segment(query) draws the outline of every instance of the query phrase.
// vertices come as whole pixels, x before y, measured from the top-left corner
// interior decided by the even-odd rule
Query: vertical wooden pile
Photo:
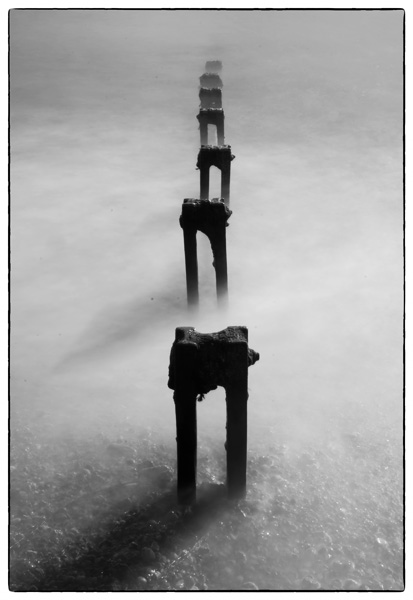
[[[196,402],[199,395],[204,395],[220,386],[224,387],[226,393],[227,415],[227,478],[228,494],[231,499],[244,496],[246,491],[247,440],[248,367],[259,361],[259,354],[248,347],[248,332],[246,327],[228,327],[222,331],[210,334],[199,333],[192,327],[180,327],[176,329],[174,344],[171,350],[168,386],[174,391],[177,431],[178,477],[178,497],[180,502],[187,504],[195,502],[196,494],[197,435]]]
[[[246,492],[247,434],[248,367],[259,359],[259,354],[248,348],[248,331],[246,327],[229,327],[217,333],[201,334],[192,327],[178,327],[176,331],[174,344],[171,349],[168,386],[174,390],[177,436],[178,476],[178,498],[181,503],[190,504],[196,500],[197,432],[196,404],[197,398],[222,385],[226,391],[227,415],[227,481],[229,498],[243,497]],[[204,233],[210,241],[214,259],[218,304],[225,307],[228,297],[228,286],[226,240],[226,228],[232,212],[229,208],[231,163],[234,158],[230,146],[225,145],[224,116],[222,105],[222,81],[220,77],[222,66],[220,61],[206,62],[205,72],[200,79],[200,109],[198,117],[201,141],[197,164],[200,174],[200,199],[184,199],[180,220],[184,241],[188,307],[194,310],[199,304],[197,242],[197,231]],[[211,165],[221,170],[221,198],[209,199],[209,176]],[[211,124],[216,127],[217,145],[211,145],[208,135]]]
[[[194,310],[199,304],[198,260],[197,255],[197,231],[203,232],[209,239],[214,257],[213,265],[216,273],[216,285],[218,304],[225,307],[228,299],[228,277],[226,243],[226,229],[231,212],[229,208],[230,190],[231,161],[235,158],[232,154],[230,145],[225,145],[224,120],[224,112],[222,106],[222,81],[219,74],[222,69],[221,61],[211,61],[206,63],[206,71],[200,78],[200,109],[197,118],[199,122],[201,147],[198,154],[197,167],[200,172],[200,199],[184,199],[180,221],[184,236],[184,243],[188,306]],[[210,169],[213,165],[221,171],[221,197],[210,199],[209,194]],[[208,135],[208,127],[212,124],[216,129],[217,145],[211,145]]]

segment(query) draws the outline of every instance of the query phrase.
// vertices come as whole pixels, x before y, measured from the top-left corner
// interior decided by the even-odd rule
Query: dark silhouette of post
[[[228,289],[227,256],[226,249],[226,231],[227,223],[232,211],[219,199],[210,202],[194,199],[185,199],[182,208],[182,213],[180,219],[180,224],[184,232],[184,239],[186,266],[187,288],[188,305],[192,308],[197,306],[199,301],[198,280],[197,249],[196,236],[198,231],[204,233],[209,239],[213,255],[213,264],[216,274],[216,284],[218,303],[222,306],[227,303]]]
[[[200,128],[201,146],[205,145],[209,145],[210,141],[208,138],[208,125],[215,125],[217,132],[217,140],[218,146],[223,146],[225,142],[224,129],[224,113],[222,108],[211,108],[205,109],[201,108],[197,118],[200,124]]]
[[[227,221],[231,213],[229,209],[230,191],[231,161],[235,158],[231,151],[231,146],[225,144],[224,121],[224,112],[222,106],[222,81],[219,75],[222,69],[222,61],[208,61],[205,66],[205,72],[200,78],[200,109],[197,118],[199,122],[201,148],[198,155],[197,166],[200,172],[200,200],[192,199],[184,200],[180,222],[183,229],[186,272],[187,296],[189,308],[194,309],[199,306],[199,294],[197,248],[196,232],[201,231],[209,238],[214,258],[213,263],[216,274],[217,299],[220,306],[226,306],[228,297],[228,275],[226,245],[226,231]],[[217,167],[221,172],[221,197],[210,201],[210,166]],[[208,135],[208,126],[216,126],[217,138],[217,145],[211,145]]]
[[[222,90],[219,88],[203,88],[201,87],[199,92],[200,104],[200,109],[208,109],[213,108],[218,109],[222,108]]]
[[[176,343],[174,351],[174,396],[176,419],[178,472],[177,481],[179,502],[183,504],[191,504],[195,501],[196,495],[197,440],[196,404],[197,390],[195,377],[196,371],[197,345],[190,343]],[[175,342],[185,341],[185,328],[178,328],[176,332]]]
[[[188,306],[192,308],[197,307],[199,303],[198,274],[197,244],[196,233],[198,231],[189,225],[187,227],[183,226],[185,260],[186,272],[187,298]]]
[[[222,62],[218,60],[213,60],[215,61],[207,61],[205,67],[205,72],[208,73],[220,73],[222,70]]]
[[[204,73],[200,78],[200,87],[209,89],[218,88],[222,89],[223,85],[223,83],[219,75],[215,73]]]
[[[233,498],[242,498],[246,491],[247,442],[248,367],[254,364],[259,358],[259,354],[248,347],[248,331],[246,327],[229,327],[217,333],[203,334],[190,327],[178,327],[175,333],[175,340],[172,346],[170,357],[168,387],[174,390],[174,398],[176,413],[178,476],[178,501],[184,504],[194,503],[196,496],[196,456],[197,452],[196,399],[221,386],[225,388],[227,408],[227,477],[228,497]]]
[[[202,146],[198,154],[197,167],[200,171],[200,196],[201,200],[209,200],[209,174],[211,166],[216,166],[221,172],[221,197],[229,208],[230,202],[230,188],[231,162],[235,157],[232,153],[231,146],[227,145],[221,146]]]
[[[245,334],[246,342],[235,342],[228,346],[228,372],[226,388],[227,422],[227,439],[226,443],[227,461],[227,474],[228,494],[230,498],[244,497],[246,490],[247,450],[247,412],[248,390],[248,359],[247,330],[245,327]]]

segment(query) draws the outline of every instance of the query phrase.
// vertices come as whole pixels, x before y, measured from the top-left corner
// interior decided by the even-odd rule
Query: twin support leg
[[[196,410],[197,396],[221,385],[226,390],[227,420],[227,477],[228,497],[233,498],[245,497],[246,491],[248,370],[248,366],[259,359],[259,355],[248,349],[248,333],[245,327],[229,328],[217,334],[201,335],[197,343],[191,335],[191,328],[178,328],[171,355],[169,388],[173,389],[176,415],[178,469],[178,500],[184,504],[192,504],[196,498],[197,434],[197,421]],[[200,106],[214,110],[201,110],[197,118],[200,124],[201,148],[196,166],[200,169],[200,201],[188,200],[184,202],[180,223],[183,229],[184,239],[188,306],[194,308],[199,304],[197,245],[197,230],[205,233],[210,241],[214,259],[218,304],[222,306],[227,303],[228,287],[226,245],[226,231],[227,221],[231,213],[229,209],[230,193],[230,164],[234,157],[229,146],[225,146],[224,129],[224,114],[222,110],[222,82],[218,74],[222,67],[220,61],[209,61],[206,66],[207,72],[201,78]],[[221,170],[221,201],[209,203],[210,166],[215,166]],[[217,147],[209,145],[208,134],[208,123],[217,126]],[[213,339],[212,356],[200,353],[200,347],[207,341]],[[203,360],[209,373],[209,383],[205,385],[205,365],[200,364]],[[218,337],[221,343],[216,344]]]
[[[184,244],[186,271],[187,295],[188,305],[193,308],[199,304],[198,273],[197,248],[197,230],[192,228],[184,228]],[[226,249],[226,235],[225,228],[223,228],[212,236],[208,236],[210,241],[214,259],[214,266],[216,274],[216,284],[218,304],[223,307],[227,304],[228,292],[227,258]]]
[[[226,306],[228,293],[227,257],[226,248],[226,229],[231,212],[229,208],[231,161],[235,158],[232,154],[230,146],[216,147],[202,146],[198,156],[197,167],[200,171],[200,200],[188,199],[184,200],[180,222],[184,235],[184,242],[188,304],[190,308],[197,308],[199,301],[197,251],[197,243],[196,239],[197,231],[201,231],[209,238],[214,258],[214,266],[216,273],[216,283],[218,303],[221,307]],[[221,198],[209,201],[209,179],[211,165],[219,168],[221,172]]]
[[[186,271],[187,297],[187,300],[189,308],[194,308],[198,306],[199,302],[199,287],[197,251],[197,241],[196,237],[197,233],[196,229],[188,228],[184,227],[183,231],[184,237],[184,247]]]
[[[217,129],[217,143],[219,147],[225,144],[223,114],[222,118],[218,120],[214,123],[208,123],[208,121],[204,119],[200,120],[200,138],[201,146],[210,144],[211,142],[208,137],[208,124],[216,125]]]
[[[175,389],[174,398],[176,414],[178,472],[178,499],[181,504],[192,504],[196,498],[197,436],[196,404],[197,400],[196,377],[196,364],[198,348],[196,343],[187,342],[175,345],[174,371],[175,375]],[[228,343],[226,352],[227,370],[227,380],[225,384],[227,411],[227,440],[226,444],[227,458],[227,485],[229,498],[237,498],[244,497],[246,493],[247,439],[248,364],[248,343],[240,341]]]
[[[226,205],[229,206],[230,200],[230,180],[231,172],[230,163],[225,167],[227,168],[221,170],[221,196],[224,200]],[[204,168],[200,167],[200,194],[201,200],[209,200],[209,191],[210,173],[209,168]]]
[[[205,234],[210,241],[213,255],[213,264],[216,274],[216,284],[218,305],[225,308],[228,298],[228,282],[227,267],[226,234],[227,221],[232,213],[225,203],[218,201],[211,202],[203,200],[186,199],[182,206],[182,213],[180,219],[180,224],[183,230],[186,271],[187,295],[189,308],[197,308],[199,301],[197,249],[197,232],[199,231]]]

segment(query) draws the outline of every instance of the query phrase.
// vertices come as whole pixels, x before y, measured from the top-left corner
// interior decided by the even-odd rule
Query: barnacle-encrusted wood
[[[176,329],[175,340],[171,349],[169,371],[168,387],[174,390],[174,398],[176,414],[178,464],[178,499],[184,503],[193,503],[196,495],[196,458],[197,446],[196,399],[221,386],[225,388],[227,409],[227,475],[228,493],[230,497],[240,497],[246,493],[247,427],[248,367],[254,364],[259,358],[259,354],[248,347],[248,331],[246,327],[229,327],[222,331],[210,334],[199,333],[192,327],[181,327]]]

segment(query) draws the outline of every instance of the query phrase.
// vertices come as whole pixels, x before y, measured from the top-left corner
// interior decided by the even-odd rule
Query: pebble
[[[317,581],[311,578],[304,577],[300,582],[299,586],[301,590],[314,590],[319,589],[321,588],[321,584]]]
[[[310,547],[303,551],[302,551],[298,557],[299,562],[302,569],[308,569],[312,568],[318,558],[317,552],[315,548]]]
[[[381,583],[374,579],[372,579],[368,581],[367,584],[372,591],[383,590],[383,586]]]
[[[389,576],[387,576],[384,581],[383,584],[384,590],[388,591],[389,590],[395,590],[397,589],[397,585],[393,577]]]
[[[112,443],[107,446],[107,452],[113,456],[130,456],[134,455],[135,451],[131,446],[123,445],[125,444],[120,444]]]
[[[144,561],[149,562],[150,562],[156,559],[154,551],[150,548],[146,547],[144,547],[142,551],[142,557]]]
[[[249,581],[243,584],[241,589],[246,590],[259,590],[258,586],[253,582]]]
[[[337,591],[341,590],[342,588],[342,582],[338,579],[332,579],[328,581],[327,588],[328,590]]]
[[[329,570],[331,574],[337,577],[345,576],[351,571],[353,570],[355,566],[353,562],[346,559],[335,559],[331,564]]]
[[[326,560],[330,559],[332,555],[330,554],[329,550],[325,545],[324,547],[323,545],[319,547],[317,553],[320,558],[324,560]]]
[[[323,537],[326,544],[331,545],[333,541],[331,536],[326,532],[323,532]]]
[[[247,558],[246,554],[242,551],[237,551],[235,554],[235,558],[237,563],[243,565],[245,565],[247,562]]]
[[[344,583],[342,589],[345,590],[356,590],[360,589],[360,582],[358,582],[352,579],[347,579]]]

